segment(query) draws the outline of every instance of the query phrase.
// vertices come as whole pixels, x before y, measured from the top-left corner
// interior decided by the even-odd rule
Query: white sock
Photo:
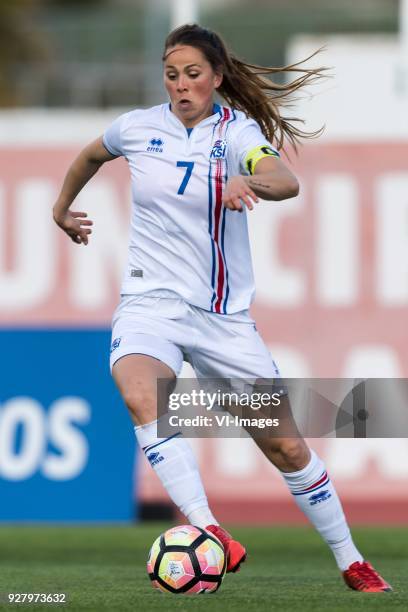
[[[168,438],[157,438],[157,420],[146,425],[134,427],[136,436],[139,444],[172,500],[187,518],[191,524],[204,528],[211,524],[218,524],[210,510],[195,457],[189,444],[179,433],[173,435]]]
[[[363,558],[354,544],[345,518],[341,504],[335,489],[328,476],[323,461],[311,449],[311,459],[307,466],[300,471],[289,473],[281,472],[298,506],[304,513],[330,547],[335,557],[339,569],[343,571],[356,561],[362,562]]]

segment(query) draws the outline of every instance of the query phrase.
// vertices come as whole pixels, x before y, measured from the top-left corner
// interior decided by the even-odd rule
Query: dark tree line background
[[[146,77],[155,63],[160,63],[162,41],[169,28],[170,1],[158,0],[0,0],[0,107],[43,106],[104,106],[148,103],[144,91],[148,88]],[[200,23],[220,32],[237,55],[255,63],[267,65],[283,64],[286,45],[291,36],[303,33],[317,34],[354,33],[396,33],[398,26],[398,0],[257,0],[207,4],[202,0]]]

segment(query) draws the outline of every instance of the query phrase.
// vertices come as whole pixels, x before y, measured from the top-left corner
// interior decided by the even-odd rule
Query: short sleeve
[[[253,175],[257,162],[264,157],[280,157],[278,151],[272,147],[271,143],[265,138],[257,122],[249,118],[235,136],[238,149],[239,165],[242,173],[248,175]]]
[[[120,116],[116,119],[113,122],[106,130],[103,135],[103,143],[105,147],[109,153],[115,156],[120,156],[124,155],[121,136],[123,124],[126,117],[127,113]]]

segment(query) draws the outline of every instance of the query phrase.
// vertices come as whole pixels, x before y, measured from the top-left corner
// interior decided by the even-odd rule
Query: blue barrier
[[[110,332],[98,330],[20,330],[0,330],[1,353],[0,364],[0,521],[128,521],[135,517],[134,485],[133,478],[134,472],[135,442],[131,422],[109,373],[109,356]]]

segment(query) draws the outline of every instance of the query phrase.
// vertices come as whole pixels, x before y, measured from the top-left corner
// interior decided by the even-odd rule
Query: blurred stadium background
[[[102,133],[112,119],[129,108],[160,103],[166,99],[161,80],[161,56],[163,40],[170,28],[193,17],[222,34],[236,54],[252,62],[273,66],[300,60],[324,45],[327,50],[313,61],[332,67],[333,78],[303,97],[292,113],[305,117],[308,128],[327,124],[323,137],[302,147],[298,158],[290,152],[290,163],[301,178],[301,196],[284,204],[261,205],[250,217],[257,296],[252,313],[285,377],[408,377],[408,343],[406,319],[408,296],[408,14],[407,2],[394,0],[238,0],[179,2],[160,0],[3,0],[0,4],[0,318],[2,344],[0,402],[0,521],[125,521],[172,516],[165,495],[154,474],[135,450],[130,420],[108,375],[109,323],[117,301],[127,241],[130,194],[125,160],[106,165],[78,198],[77,208],[87,210],[96,223],[91,244],[85,250],[70,243],[52,222],[51,207],[69,163],[82,146]],[[326,460],[352,522],[408,523],[408,439],[353,439],[323,438],[312,442]],[[240,439],[214,440],[193,440],[211,502],[220,521],[247,523],[299,522],[303,521],[275,470],[262,458],[251,441]]]

